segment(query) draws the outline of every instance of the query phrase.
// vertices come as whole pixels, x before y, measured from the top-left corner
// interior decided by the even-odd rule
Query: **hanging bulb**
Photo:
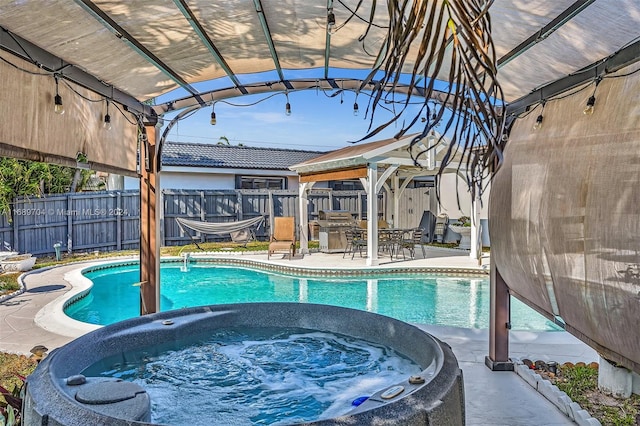
[[[56,94],[54,100],[54,111],[56,114],[63,115],[65,111],[63,105],[61,96],[58,94]]]
[[[106,130],[111,130],[111,118],[109,114],[109,101],[107,98],[106,103],[106,112],[104,118],[103,124],[103,128]]]
[[[583,114],[588,115],[592,115],[594,111],[594,106],[596,99],[594,95],[592,95],[588,100],[585,109],[583,110]]]
[[[533,130],[537,130],[541,128],[542,126],[543,119],[543,115],[541,114],[539,115],[538,115],[535,122],[533,126]]]
[[[111,122],[111,118],[107,111],[107,113],[104,117],[104,121],[103,125],[104,129],[109,130],[111,130],[112,127]]]
[[[65,112],[61,96],[59,95],[58,76],[56,75],[54,77],[55,83],[55,87],[54,108],[54,112],[57,114],[61,115]]]
[[[354,116],[358,116],[359,112],[359,107],[357,103],[358,102],[354,103],[353,110],[353,114]]]
[[[333,8],[329,8],[328,10],[327,19],[327,24],[329,28],[330,29],[334,27],[336,22],[335,17],[335,15],[333,11]]]
[[[291,106],[289,102],[287,102],[285,108],[285,112],[287,116],[290,116],[291,114]]]
[[[210,123],[211,125],[215,125],[217,124],[216,115],[214,111],[212,111],[211,114]]]

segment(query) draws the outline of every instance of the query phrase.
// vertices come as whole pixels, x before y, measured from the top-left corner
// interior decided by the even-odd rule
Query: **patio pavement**
[[[492,372],[484,364],[484,359],[488,352],[488,331],[426,325],[418,325],[451,346],[463,371],[465,384],[466,418],[468,425],[558,425],[575,424],[571,420],[521,378],[513,372]],[[66,316],[60,311],[61,302],[72,287],[73,276],[78,274],[77,270],[103,261],[76,263],[50,269],[37,270],[24,276],[26,292],[0,302],[0,351],[29,354],[29,349],[38,344],[43,344],[52,350],[65,344],[88,330],[81,327],[67,326]],[[535,332],[511,331],[510,336],[510,353],[512,358],[528,358],[534,360],[554,360],[559,362],[598,361],[598,356],[596,352],[566,332]],[[481,266],[462,251],[446,249],[428,248],[426,259],[392,261],[387,257],[381,257],[379,268],[415,267],[454,268],[476,269],[487,272],[489,257],[483,257]],[[289,260],[279,255],[271,257],[270,262],[283,265],[319,269],[365,268],[365,259],[359,257],[343,259],[341,253],[312,253]],[[248,259],[267,262],[267,253],[252,253],[239,256]]]

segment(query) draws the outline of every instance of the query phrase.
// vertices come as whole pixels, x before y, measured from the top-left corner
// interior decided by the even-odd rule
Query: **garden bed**
[[[633,395],[629,398],[617,398],[598,389],[598,363],[566,363],[554,366],[554,363],[522,359],[523,366],[531,370],[542,378],[554,385],[604,426],[635,426],[640,425],[640,395]]]

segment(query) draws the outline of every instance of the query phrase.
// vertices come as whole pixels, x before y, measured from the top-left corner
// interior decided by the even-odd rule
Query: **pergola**
[[[433,131],[428,136],[421,138],[419,134],[409,135],[400,139],[389,139],[355,145],[340,149],[290,167],[299,174],[300,226],[300,241],[302,253],[308,253],[308,193],[316,182],[346,179],[360,179],[368,196],[367,209],[367,255],[366,264],[370,266],[378,264],[378,222],[372,219],[378,217],[377,195],[384,188],[391,197],[393,206],[393,218],[399,218],[399,198],[414,178],[421,176],[433,176],[439,173],[453,173],[463,176],[466,171],[465,164],[460,163],[462,157],[456,146],[452,155],[454,159],[440,170],[444,158],[448,151],[449,141]],[[480,236],[478,200],[472,200],[472,242],[470,257],[477,259],[480,253],[478,245]],[[417,156],[421,152],[425,152],[425,156]]]
[[[347,0],[326,2],[243,0],[164,0],[152,2],[140,0],[0,0],[0,155],[74,165],[78,158],[87,158],[90,168],[140,177],[141,194],[141,296],[151,313],[159,306],[159,194],[160,162],[163,140],[159,127],[166,112],[213,106],[218,100],[250,94],[311,89],[327,91],[346,90],[356,93],[382,87],[376,79],[363,80],[344,70],[371,70],[387,34],[389,17],[385,2]],[[489,2],[498,79],[503,90],[507,120],[505,161],[492,184],[490,217],[492,249],[492,312],[489,358],[494,369],[508,364],[509,294],[514,294],[550,318],[563,318],[568,329],[613,360],[640,372],[640,337],[637,326],[640,259],[635,238],[638,233],[636,162],[629,160],[640,148],[637,94],[640,88],[637,70],[640,57],[640,2],[634,0],[496,0]],[[397,84],[393,91],[423,97],[424,89]],[[598,96],[592,119],[586,122],[581,110]],[[434,92],[429,101],[448,106],[446,94]],[[419,69],[433,79],[447,79],[449,70],[446,66],[434,75]],[[412,49],[402,70],[413,74]],[[109,133],[100,130],[107,114],[113,127]],[[215,90],[201,84],[212,79],[221,79]],[[370,190],[378,190],[379,177],[369,178]],[[596,167],[604,159],[616,167]],[[543,128],[533,134],[532,127],[540,124],[544,118]],[[443,35],[425,25],[420,30]],[[452,50],[445,50],[445,62],[452,57]]]

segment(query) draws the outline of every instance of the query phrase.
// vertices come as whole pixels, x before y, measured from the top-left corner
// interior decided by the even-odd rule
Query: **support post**
[[[367,253],[366,266],[375,266],[379,264],[378,255],[378,240],[377,236],[378,232],[378,214],[377,193],[376,189],[377,183],[377,163],[370,163],[368,166],[368,173],[366,185],[367,190]]]
[[[477,193],[471,203],[471,237],[470,258],[477,260],[479,265],[481,265],[482,249],[481,233],[480,220],[480,201],[479,196]]]
[[[493,260],[492,259],[491,264],[490,289],[490,311],[489,334],[489,355],[485,357],[485,365],[493,371],[514,371],[514,366],[509,357],[509,329],[511,328],[510,319],[510,297],[507,285],[500,274]]]
[[[401,226],[400,219],[399,214],[400,216],[400,181],[398,176],[394,175],[392,178],[392,183],[391,190],[393,207],[392,228],[400,228]]]
[[[308,213],[308,192],[315,182],[299,183],[299,211],[300,216],[299,220],[300,228],[300,254],[309,254],[308,242],[309,238]]]
[[[156,128],[152,125],[145,125],[146,141],[142,141],[140,148],[140,234],[140,290],[141,300],[140,311],[141,315],[158,312],[160,308],[159,304],[160,298],[160,266],[159,211],[158,204],[160,200],[159,193],[159,178],[156,157]]]

